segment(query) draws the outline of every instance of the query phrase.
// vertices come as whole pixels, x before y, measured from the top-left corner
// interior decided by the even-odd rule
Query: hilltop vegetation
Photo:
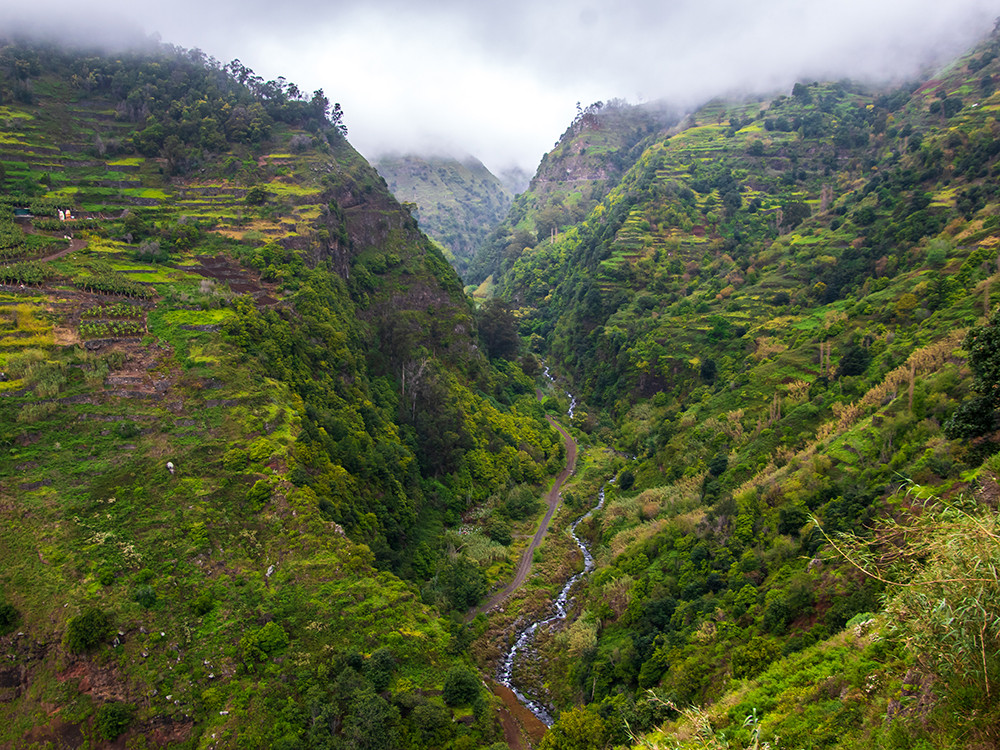
[[[110,56],[4,40],[0,47],[0,284],[0,503],[5,521],[0,536],[0,648],[3,654],[1,746],[107,745],[122,736],[129,746],[226,747],[463,747],[488,745],[503,735],[463,653],[468,631],[441,613],[464,613],[512,568],[534,505],[517,501],[561,467],[562,443],[545,421],[529,377],[507,359],[490,359],[456,273],[345,137],[340,110],[320,90],[308,96],[283,79],[265,82],[238,61],[223,65],[197,52],[156,45]]]
[[[532,349],[559,366],[582,403],[572,421],[592,443],[616,448],[602,459],[605,477],[617,476],[604,509],[588,522],[599,566],[577,598],[575,621],[563,632],[542,638],[534,694],[563,712],[543,747],[616,746],[694,703],[708,707],[650,741],[666,747],[702,722],[704,747],[723,746],[716,731],[749,745],[752,727],[742,721],[756,710],[758,739],[792,747],[958,747],[987,747],[996,742],[995,655],[989,635],[979,637],[980,657],[958,670],[942,655],[971,627],[994,628],[996,579],[986,573],[987,597],[967,595],[960,585],[901,605],[887,579],[906,582],[931,558],[905,552],[910,567],[874,578],[836,552],[826,535],[844,531],[866,536],[878,518],[906,526],[922,517],[946,519],[953,501],[983,528],[992,528],[996,494],[995,319],[988,319],[1000,237],[996,183],[1000,145],[997,39],[993,37],[931,79],[886,92],[846,82],[801,82],[788,94],[757,100],[709,102],[671,129],[645,135],[630,151],[615,150],[622,178],[585,196],[566,183],[534,181],[479,258],[511,306]],[[977,580],[970,559],[996,564],[995,539],[951,564],[958,582]],[[911,619],[919,607],[961,614],[916,639]],[[582,133],[571,127],[546,163],[585,147]],[[908,537],[886,535],[870,554],[887,561]],[[965,604],[983,601],[975,617]]]

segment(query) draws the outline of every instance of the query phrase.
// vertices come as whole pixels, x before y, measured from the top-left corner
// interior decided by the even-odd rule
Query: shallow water
[[[520,701],[536,716],[547,725],[551,726],[554,720],[547,707],[523,693],[513,682],[513,670],[515,660],[519,654],[529,652],[535,634],[539,628],[566,619],[569,594],[573,586],[594,569],[594,560],[587,545],[576,535],[577,526],[604,505],[605,491],[603,486],[598,495],[598,503],[585,514],[576,520],[571,527],[571,533],[584,558],[584,568],[568,580],[553,603],[554,614],[542,620],[535,621],[519,632],[501,665],[497,678],[499,683],[509,688]]]

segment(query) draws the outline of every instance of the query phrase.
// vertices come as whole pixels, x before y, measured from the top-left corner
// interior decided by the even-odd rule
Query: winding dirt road
[[[479,614],[491,610],[522,586],[529,574],[532,566],[534,553],[540,544],[545,535],[559,503],[560,492],[563,485],[572,474],[575,468],[577,449],[577,444],[568,432],[550,416],[546,415],[546,419],[563,437],[566,447],[566,465],[545,497],[547,510],[530,544],[521,555],[514,577],[506,587],[490,598],[487,602],[472,610],[466,617],[467,623]]]
[[[568,432],[550,416],[546,415],[546,419],[563,437],[566,447],[566,465],[545,497],[547,510],[530,543],[521,556],[514,577],[508,585],[482,605],[470,611],[466,618],[466,623],[479,614],[491,610],[522,586],[530,574],[534,553],[543,539],[558,506],[561,488],[574,471],[577,454],[577,444]],[[522,750],[537,745],[549,728],[520,702],[510,689],[491,680],[489,684],[490,689],[501,700],[503,707],[498,711],[505,739],[510,750]],[[542,395],[539,390],[538,395],[540,401]]]

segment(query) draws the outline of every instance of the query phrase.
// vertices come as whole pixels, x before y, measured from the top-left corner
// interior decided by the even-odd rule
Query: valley
[[[340,107],[314,92],[167,44],[115,56],[16,39],[0,42],[0,380],[0,747],[467,748],[995,747],[1000,657],[998,553],[1000,326],[994,286],[1000,274],[1000,39],[994,34],[925,79],[888,87],[844,81],[799,81],[790,91],[712,100],[686,110],[614,100],[583,107],[516,198],[478,162],[405,156],[373,166],[349,144]],[[423,233],[432,213],[463,249],[446,249]]]

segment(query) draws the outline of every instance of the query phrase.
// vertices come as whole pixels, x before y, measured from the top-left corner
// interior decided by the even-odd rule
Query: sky
[[[33,0],[0,8],[0,31],[29,25],[107,43],[157,33],[163,42],[200,50],[224,63],[236,57],[267,80],[283,76],[308,92],[322,87],[330,100],[342,104],[351,143],[370,160],[385,152],[426,152],[475,155],[495,172],[516,164],[531,172],[573,119],[577,106],[618,97],[635,103],[664,100],[675,106],[692,107],[716,96],[789,91],[795,82],[848,77],[876,82],[901,81],[927,71],[990,32],[1000,11],[999,0],[625,0],[615,3],[590,0],[353,0],[151,0],[143,4],[130,0]]]

